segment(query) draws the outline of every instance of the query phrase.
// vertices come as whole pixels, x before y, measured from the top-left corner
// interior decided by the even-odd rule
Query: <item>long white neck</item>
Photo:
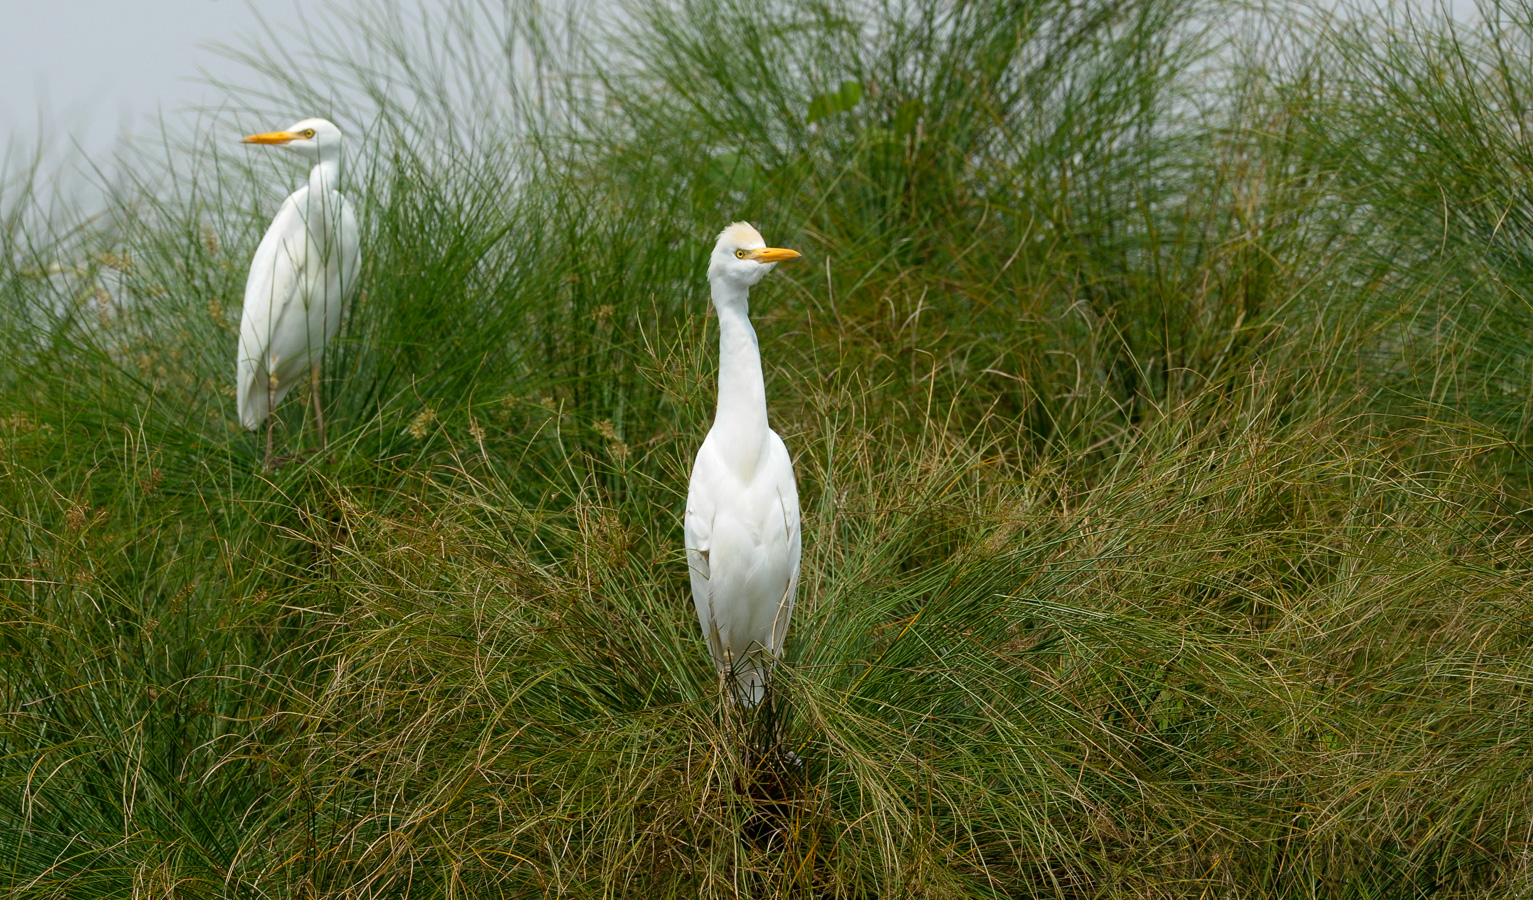
[[[340,184],[341,165],[338,153],[334,156],[324,156],[312,167],[308,180],[309,187],[312,195],[319,197],[327,197],[332,192],[338,192]]]
[[[743,476],[749,476],[754,470],[765,444],[768,430],[766,400],[758,339],[748,317],[748,289],[730,285],[719,279],[712,283],[713,302],[718,312],[720,332],[720,363],[718,385],[718,403],[712,436],[727,463]]]
[[[338,196],[341,163],[337,157],[324,156],[312,167],[308,180],[306,227],[314,238],[325,242],[322,246],[329,246],[327,239],[331,233],[339,230],[339,216],[341,205],[333,199]]]

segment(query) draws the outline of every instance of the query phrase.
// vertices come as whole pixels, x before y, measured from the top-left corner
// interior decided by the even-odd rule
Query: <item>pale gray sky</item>
[[[77,140],[88,154],[96,157],[111,149],[118,135],[155,127],[148,122],[159,111],[170,117],[188,108],[217,100],[217,92],[203,83],[204,71],[216,78],[237,79],[244,67],[219,56],[206,45],[214,42],[235,43],[254,33],[257,17],[243,0],[4,0],[6,26],[0,30],[0,148],[8,144],[13,152],[30,150],[40,136],[63,146]],[[289,6],[292,0],[267,2],[268,17]]]
[[[41,136],[50,143],[49,160],[60,160],[74,142],[97,161],[107,156],[121,135],[139,132],[159,133],[153,118],[158,111],[173,119],[187,110],[219,101],[219,92],[205,83],[208,78],[239,83],[251,80],[246,68],[217,54],[209,44],[239,44],[257,39],[258,17],[245,0],[0,0],[6,23],[0,30],[0,152],[29,153]],[[359,0],[263,0],[262,14],[279,25],[299,8],[334,7],[355,8]],[[1474,0],[1446,0],[1461,18],[1471,14]],[[1440,0],[1394,0],[1426,7]],[[419,0],[423,7],[438,7],[444,0]]]

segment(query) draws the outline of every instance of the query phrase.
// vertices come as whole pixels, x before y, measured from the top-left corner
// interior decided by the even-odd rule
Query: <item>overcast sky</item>
[[[208,78],[242,83],[251,77],[244,67],[220,56],[209,45],[221,43],[238,45],[254,38],[258,19],[245,0],[0,0],[7,18],[0,32],[0,150],[29,151],[41,135],[51,141],[54,158],[76,141],[92,157],[101,158],[121,135],[141,131],[158,132],[151,119],[160,111],[170,118],[197,106],[217,102],[220,93],[205,83]],[[290,16],[301,0],[263,0],[263,15],[278,23]],[[1473,0],[1450,0],[1456,12],[1465,17],[1472,10]],[[324,0],[324,5],[348,5],[358,0]],[[1434,0],[1396,0],[1426,7]],[[444,0],[419,0],[431,7]],[[304,9],[322,5],[309,0]]]
[[[0,36],[0,145],[30,149],[40,135],[66,144],[75,139],[93,156],[110,149],[118,135],[154,127],[147,124],[158,110],[169,115],[217,99],[217,92],[203,83],[204,72],[229,81],[243,75],[243,67],[216,54],[207,45],[214,42],[235,43],[253,33],[256,17],[244,0],[3,0],[7,20]],[[273,0],[266,5],[270,17],[294,0]]]

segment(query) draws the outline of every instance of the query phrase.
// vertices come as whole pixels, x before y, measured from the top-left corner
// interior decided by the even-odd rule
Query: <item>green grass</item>
[[[1284,6],[1264,14],[1300,29],[1282,44],[1223,26],[1250,9],[1176,2],[682,2],[553,16],[452,2],[428,24],[383,2],[273,40],[229,105],[126,163],[104,216],[40,209],[40,172],[0,187],[0,880],[7,897],[1040,897],[1503,898],[1533,893],[1533,551],[1526,111],[1533,107],[1533,6],[1486,5],[1493,28],[1361,7],[1329,19]],[[688,597],[679,523],[690,459],[711,421],[716,352],[703,268],[713,234],[740,217],[807,259],[778,269],[753,295],[773,422],[794,454],[804,513],[804,576],[774,708],[748,717],[724,705]],[[351,142],[349,186],[365,231],[363,286],[327,359],[324,387],[333,452],[264,475],[259,441],[235,427],[230,374],[245,266],[293,169],[232,147],[233,135],[311,113],[334,116]],[[311,444],[301,393],[278,411],[280,445]],[[769,734],[805,760],[800,769],[754,751]]]

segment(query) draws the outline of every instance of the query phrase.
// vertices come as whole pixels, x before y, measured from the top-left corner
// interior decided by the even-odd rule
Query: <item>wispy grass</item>
[[[551,16],[453,3],[423,21],[386,2],[265,37],[254,84],[129,167],[107,215],[52,232],[29,223],[26,179],[0,194],[0,389],[0,884],[12,896],[1504,897],[1530,892],[1528,507],[1517,164],[1528,9],[1487,6],[1498,29],[1369,15],[1313,20],[1282,56],[1207,25],[1251,10],[1164,2],[1039,3],[683,3]],[[775,707],[755,721],[724,705],[688,599],[679,523],[688,466],[711,416],[715,355],[702,266],[711,234],[738,217],[807,255],[753,292],[773,418],[796,458],[807,535],[802,587]],[[324,388],[333,452],[263,476],[256,441],[235,427],[229,375],[246,261],[293,170],[228,148],[242,129],[318,111],[346,128],[366,250],[361,291],[328,358]],[[284,440],[301,441],[305,403],[279,411]]]

